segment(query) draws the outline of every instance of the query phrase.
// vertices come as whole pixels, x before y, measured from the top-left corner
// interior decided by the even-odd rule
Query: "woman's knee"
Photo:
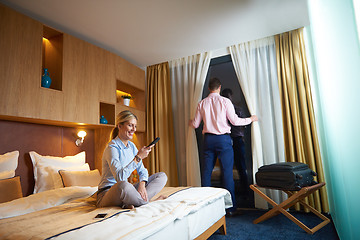
[[[130,183],[126,181],[121,181],[117,183],[117,186],[119,190],[127,191],[131,188],[134,188],[134,186]]]
[[[167,178],[167,176],[165,172],[159,172],[159,175],[162,177]]]
[[[158,177],[164,180],[165,181],[167,181],[168,177],[167,177],[166,173],[162,172],[159,172],[158,175]]]

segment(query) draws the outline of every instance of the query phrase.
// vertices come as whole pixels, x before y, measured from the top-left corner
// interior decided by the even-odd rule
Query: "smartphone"
[[[97,218],[104,218],[108,215],[105,213],[101,213],[99,214],[98,214],[94,217]]]
[[[147,147],[151,147],[150,146],[155,144],[161,139],[159,137],[155,138]]]

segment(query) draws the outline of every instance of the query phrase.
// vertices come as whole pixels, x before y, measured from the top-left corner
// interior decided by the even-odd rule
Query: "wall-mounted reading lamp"
[[[80,138],[76,139],[75,143],[77,147],[78,145],[78,147],[82,145],[83,142],[85,137],[87,134],[85,131],[82,130],[78,132],[77,135],[78,137]]]

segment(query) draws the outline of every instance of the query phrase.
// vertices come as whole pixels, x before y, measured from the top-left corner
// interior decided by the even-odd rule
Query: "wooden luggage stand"
[[[273,206],[273,208],[258,218],[253,221],[254,225],[268,219],[281,213],[285,215],[288,218],[295,223],[309,234],[313,234],[320,229],[330,222],[330,220],[315,209],[309,205],[304,201],[304,198],[316,191],[325,185],[325,183],[318,183],[318,184],[306,187],[301,188],[301,190],[297,191],[290,191],[282,190],[288,195],[288,199],[279,204],[275,202],[261,191],[260,192],[259,188],[269,188],[267,187],[261,187],[255,184],[250,185],[250,188]],[[297,203],[298,202],[308,209],[324,221],[319,224],[311,229],[309,228],[287,211],[286,210]],[[281,190],[280,188],[276,190]]]

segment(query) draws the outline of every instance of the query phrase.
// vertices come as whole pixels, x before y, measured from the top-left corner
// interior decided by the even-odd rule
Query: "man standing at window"
[[[233,173],[234,155],[232,145],[232,141],[230,135],[231,127],[228,122],[235,126],[242,126],[250,124],[254,121],[258,120],[256,115],[254,115],[249,118],[239,118],[236,114],[232,102],[227,98],[220,96],[221,86],[220,80],[216,78],[211,78],[209,84],[209,95],[198,104],[194,119],[189,121],[189,125],[194,128],[198,128],[202,120],[204,123],[203,129],[204,139],[204,156],[201,163],[201,178],[202,186],[205,187],[211,186],[211,175],[217,158],[219,159],[222,171],[223,181],[224,187],[230,192],[233,203],[233,208],[228,209],[227,216],[234,216],[239,214],[236,210],[235,189],[233,177]]]

